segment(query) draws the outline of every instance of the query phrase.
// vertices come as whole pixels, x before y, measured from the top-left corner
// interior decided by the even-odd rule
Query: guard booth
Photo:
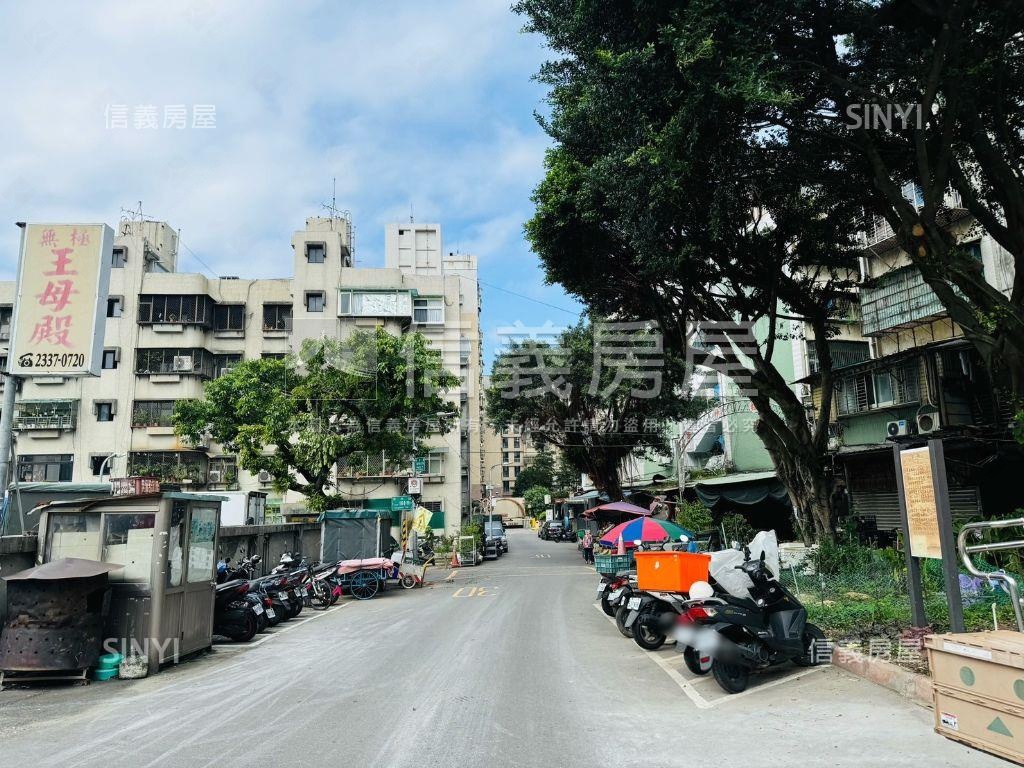
[[[128,655],[134,652],[147,656],[149,672],[154,674],[162,664],[176,662],[183,656],[212,646],[213,610],[221,497],[164,491],[148,495],[110,497],[100,500],[84,499],[52,502],[40,509],[38,560],[39,564],[70,556],[124,566],[110,575],[111,597],[104,633],[106,647]]]
[[[368,509],[334,509],[325,511],[320,518],[322,528],[320,561],[326,563],[348,560],[385,557],[391,543],[391,516],[380,510]]]

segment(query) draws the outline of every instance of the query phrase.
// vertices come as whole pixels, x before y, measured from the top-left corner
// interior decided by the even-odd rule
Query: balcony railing
[[[385,452],[379,454],[362,454],[348,457],[340,463],[338,473],[339,479],[365,479],[386,478],[410,475],[410,464],[397,464],[393,462],[388,462]]]
[[[14,420],[14,428],[20,430],[51,430],[70,431],[75,429],[77,425],[77,414],[66,414],[62,415],[17,415]]]
[[[866,335],[873,335],[901,327],[914,325],[942,315],[946,310],[936,295],[926,283],[918,270],[908,266],[882,275],[871,287],[864,287],[861,292],[861,303],[863,322],[862,332]]]

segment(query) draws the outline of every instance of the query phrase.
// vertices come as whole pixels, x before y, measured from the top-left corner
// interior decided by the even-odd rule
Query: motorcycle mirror
[[[689,542],[689,538],[687,535],[683,534],[679,536],[679,541],[683,543],[685,543]]]
[[[766,556],[766,551],[764,550],[763,549],[760,555],[760,560],[762,563],[765,562]]]
[[[643,543],[641,539],[637,539],[633,542],[636,547],[641,547]]]
[[[742,551],[742,547],[741,542],[737,541],[738,540],[733,540],[731,543],[731,548],[738,551]]]

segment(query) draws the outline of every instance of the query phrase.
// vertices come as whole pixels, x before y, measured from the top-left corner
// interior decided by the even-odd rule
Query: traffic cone
[[[617,555],[624,555],[626,554],[624,542],[622,535],[620,534],[617,541]]]

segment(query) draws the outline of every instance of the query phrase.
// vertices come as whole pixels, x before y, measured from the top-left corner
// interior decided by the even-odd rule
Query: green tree
[[[554,487],[555,469],[555,459],[550,451],[542,450],[536,454],[519,474],[516,479],[513,491],[513,496],[523,496],[526,490],[535,486],[542,486],[549,489]]]
[[[523,425],[538,446],[555,446],[566,462],[583,470],[612,500],[621,499],[620,464],[631,454],[669,453],[665,430],[669,423],[692,415],[704,406],[695,404],[681,387],[683,366],[673,361],[658,370],[656,386],[653,379],[639,384],[634,379],[621,379],[623,368],[595,362],[595,352],[601,340],[591,323],[584,321],[560,334],[557,346],[532,342],[510,344],[494,361],[490,387],[485,393],[489,418],[496,429],[508,424]],[[654,335],[647,329],[640,329],[633,343],[650,352]]]
[[[248,360],[206,384],[203,399],[177,401],[172,418],[177,435],[196,441],[207,435],[238,455],[240,466],[250,472],[268,471],[276,489],[298,491],[306,496],[310,509],[317,510],[346,505],[346,498],[332,492],[336,487],[335,471],[340,462],[383,453],[389,462],[406,462],[413,453],[413,426],[420,436],[433,429],[442,434],[450,430],[458,418],[442,393],[458,385],[458,378],[443,369],[439,355],[419,333],[394,336],[379,328],[376,332],[356,332],[344,342],[327,339],[306,341],[297,358]]]
[[[535,192],[536,213],[527,226],[528,238],[544,263],[548,279],[562,284],[595,312],[618,318],[655,320],[665,335],[665,346],[677,360],[696,360],[728,373],[749,398],[759,416],[756,428],[796,506],[804,537],[832,535],[826,450],[832,397],[832,367],[828,341],[835,332],[837,309],[852,290],[860,251],[856,235],[862,208],[836,192],[849,182],[831,166],[823,167],[813,185],[802,180],[806,151],[798,137],[780,145],[747,121],[746,93],[715,90],[716,62],[695,51],[684,61],[668,34],[680,10],[696,3],[583,4],[560,0],[525,0],[516,7],[529,16],[529,29],[544,34],[558,57],[542,68],[540,79],[550,86],[551,117],[542,123],[555,142],[546,159],[547,174]],[[801,339],[809,329],[820,366],[822,400],[811,419],[788,378],[790,350],[777,351],[779,340]],[[753,79],[746,85],[764,98],[786,99]]]
[[[542,519],[545,515],[548,505],[544,500],[546,495],[550,495],[551,491],[547,487],[539,486],[532,486],[523,492],[524,503],[528,514],[537,519]]]
[[[557,498],[569,497],[575,494],[580,484],[580,476],[582,469],[573,465],[562,456],[560,455],[557,462],[552,486],[553,496]]]

